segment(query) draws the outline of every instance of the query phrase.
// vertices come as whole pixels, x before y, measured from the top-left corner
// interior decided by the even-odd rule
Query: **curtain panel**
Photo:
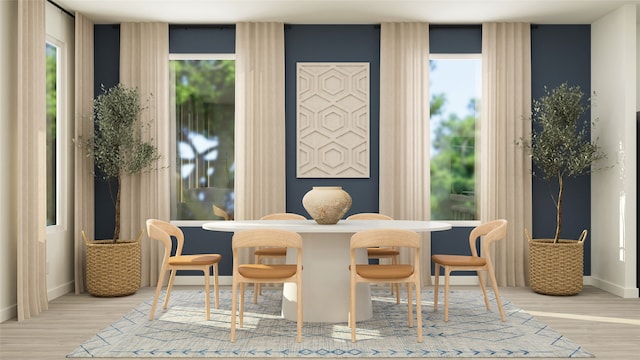
[[[380,133],[385,135],[380,138],[380,178],[379,211],[396,219],[411,220],[425,220],[430,218],[429,146],[430,142],[429,115],[429,28],[427,23],[381,23],[380,76]],[[429,252],[423,252],[422,267],[422,281],[426,284],[430,283],[430,259]],[[423,248],[430,249],[430,234],[423,234]],[[400,254],[402,261],[413,261],[405,250]]]
[[[235,183],[235,211],[236,219],[256,219],[270,213],[286,211],[285,125],[284,98],[284,23],[237,23],[236,28],[236,90],[235,145],[236,170]]]
[[[529,119],[531,111],[531,47],[529,23],[485,23],[482,28],[483,74],[482,106],[480,125],[480,186],[479,197],[481,222],[502,218],[509,221],[506,241],[496,243],[493,255],[496,278],[500,286],[525,286],[527,277],[527,245],[523,231],[532,226],[531,173],[531,162],[524,152],[515,147],[515,141],[522,137],[529,138],[531,129]]]
[[[236,165],[235,188],[235,218],[239,220],[257,219],[270,213],[286,212],[285,122],[284,99],[285,88],[284,83],[284,24],[277,22],[272,23],[236,23],[236,78],[235,153]],[[253,262],[253,253],[247,249],[242,249],[239,255],[242,262]]]
[[[94,76],[94,23],[81,13],[75,12],[75,117],[74,139],[87,138],[92,134],[94,129],[92,120],[93,108]],[[84,276],[86,267],[86,254],[84,241],[81,233],[84,229],[90,238],[94,238],[94,166],[92,158],[86,156],[83,151],[76,150],[74,160],[75,164],[74,169],[74,246],[75,278],[75,294],[85,292]]]
[[[153,218],[170,221],[170,152],[169,72],[168,23],[122,23],[121,28],[120,73],[120,82],[129,87],[135,87],[139,90],[142,100],[148,99],[148,108],[142,113],[141,120],[151,124],[146,141],[150,141],[158,148],[161,158],[157,167],[133,176],[126,177],[123,181],[121,192],[121,239],[135,239],[141,231],[145,231],[146,219]],[[142,245],[142,272],[141,287],[157,283],[162,257],[160,242],[151,241],[144,235]]]
[[[46,40],[45,17],[45,0],[18,1],[17,62],[18,66],[17,101],[17,210],[17,312],[19,321],[25,320],[37,315],[48,308],[46,276],[46,151],[46,85],[45,46]]]

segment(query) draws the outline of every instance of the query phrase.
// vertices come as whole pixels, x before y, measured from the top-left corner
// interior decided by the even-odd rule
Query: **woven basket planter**
[[[538,239],[532,240],[527,233],[529,245],[529,264],[530,286],[532,290],[540,294],[553,295],[575,295],[581,292],[583,287],[583,277],[584,269],[583,265],[584,243],[586,236],[586,231],[585,229],[578,240],[559,240],[558,243],[554,243],[553,239]]]
[[[141,236],[136,240],[120,240],[115,244],[110,240],[103,240],[89,241],[85,235],[86,253],[86,274],[85,279],[87,292],[92,295],[102,297],[112,297],[129,295],[134,293],[140,288],[141,278]]]

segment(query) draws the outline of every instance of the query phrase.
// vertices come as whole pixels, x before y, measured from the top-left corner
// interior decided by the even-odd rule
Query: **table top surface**
[[[359,231],[370,229],[391,228],[409,230],[419,232],[439,231],[451,229],[452,225],[450,223],[435,221],[390,220],[340,220],[337,224],[329,225],[318,224],[313,220],[243,220],[227,221],[221,220],[206,223],[202,225],[203,229],[215,231],[232,232],[249,229],[272,228],[284,229],[294,231],[300,233],[355,233]]]

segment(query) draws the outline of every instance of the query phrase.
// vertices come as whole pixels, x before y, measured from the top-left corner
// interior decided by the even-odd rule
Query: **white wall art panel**
[[[370,76],[369,63],[355,63],[297,63],[297,178],[368,178],[370,158],[369,131],[370,127]]]

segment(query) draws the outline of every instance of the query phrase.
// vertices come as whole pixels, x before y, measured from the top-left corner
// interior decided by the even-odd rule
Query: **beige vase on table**
[[[319,224],[335,224],[344,216],[351,206],[352,202],[351,196],[339,186],[314,186],[310,191],[306,193],[302,200],[303,206],[314,220]]]

